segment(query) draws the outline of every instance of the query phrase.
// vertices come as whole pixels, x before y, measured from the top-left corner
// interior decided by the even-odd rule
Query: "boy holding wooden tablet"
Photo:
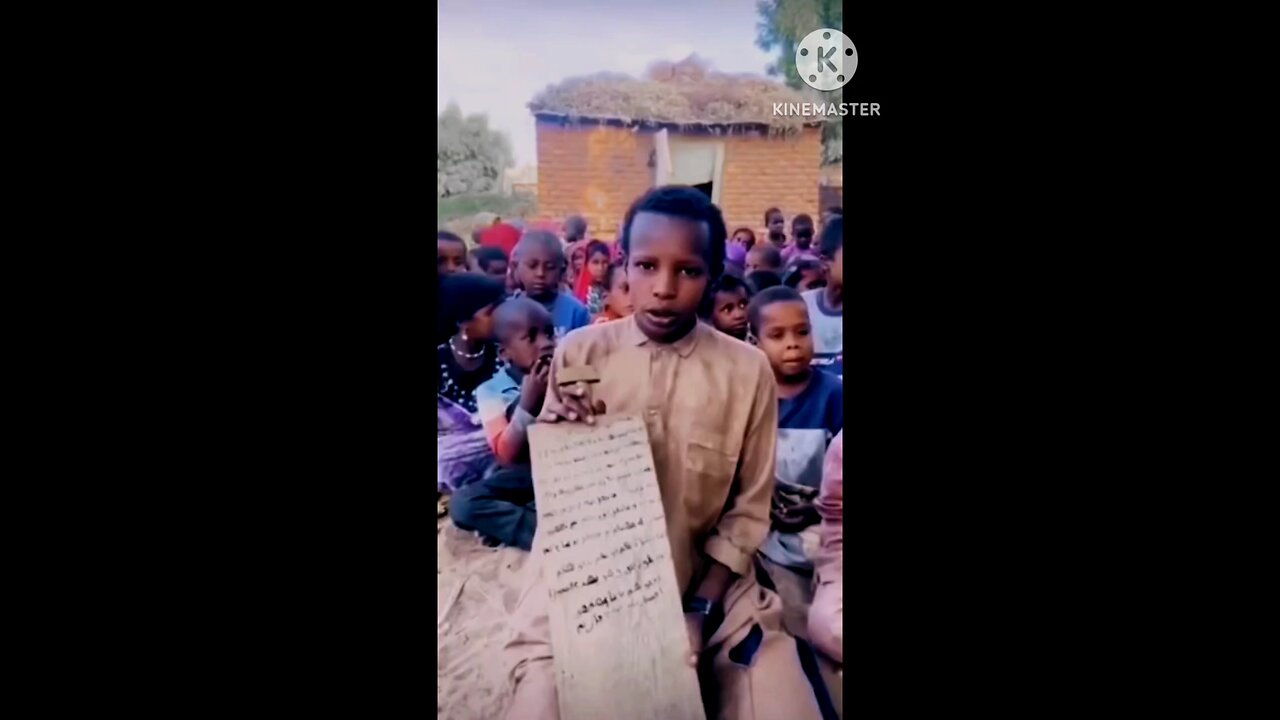
[[[778,417],[777,391],[771,366],[761,351],[698,322],[698,308],[710,281],[722,271],[726,232],[720,212],[703,193],[688,187],[659,187],[639,198],[625,216],[620,243],[626,257],[634,314],[624,320],[582,328],[563,339],[554,356],[547,396],[538,422],[593,422],[599,414],[635,415],[645,423],[654,460],[677,582],[683,594],[692,661],[704,660],[715,688],[702,687],[714,711],[709,717],[815,719],[822,717],[814,693],[800,666],[795,640],[781,630],[781,599],[757,583],[752,560],[769,529]],[[528,582],[512,617],[517,633],[506,648],[515,694],[507,717],[513,720],[544,720],[560,717],[548,616],[549,596],[539,568],[539,539],[527,567]]]

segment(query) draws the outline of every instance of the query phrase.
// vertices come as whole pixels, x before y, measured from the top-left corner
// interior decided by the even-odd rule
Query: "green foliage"
[[[464,118],[459,107],[452,102],[438,118],[438,198],[470,193],[497,192],[501,187],[502,172],[514,164],[509,141],[505,134],[489,128],[487,116],[476,113]]]
[[[810,92],[813,102],[832,103],[843,103],[843,91],[819,92],[811,89],[801,81],[795,67],[795,54],[798,42],[811,32],[824,27],[842,29],[843,3],[839,0],[761,0],[757,3],[758,19],[756,45],[767,52],[778,51],[778,60],[767,68],[769,75],[781,77],[788,86]],[[823,125],[823,164],[832,164],[842,162],[842,141],[841,118],[837,116]]]

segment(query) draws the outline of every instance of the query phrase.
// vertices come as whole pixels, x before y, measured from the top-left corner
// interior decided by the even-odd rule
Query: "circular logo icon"
[[[806,84],[820,91],[831,91],[842,87],[849,82],[857,68],[858,58],[856,49],[850,38],[840,30],[824,28],[810,33],[801,40],[797,47],[795,58],[797,72]]]

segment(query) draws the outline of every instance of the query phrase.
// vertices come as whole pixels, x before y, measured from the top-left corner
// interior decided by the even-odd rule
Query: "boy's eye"
[[[655,267],[653,263],[649,262],[638,261],[635,264],[636,267],[642,270],[648,271],[652,271]]]
[[[698,268],[684,268],[679,271],[687,277],[694,278],[702,276],[702,270]]]

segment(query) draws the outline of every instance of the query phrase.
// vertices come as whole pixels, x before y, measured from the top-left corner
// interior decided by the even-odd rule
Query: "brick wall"
[[[539,216],[561,218],[578,212],[587,218],[592,236],[613,240],[627,208],[635,198],[651,188],[653,171],[648,164],[653,145],[653,131],[589,124],[563,126],[556,121],[537,121],[538,184]],[[752,227],[759,235],[764,232],[763,211],[774,206],[781,208],[788,219],[801,212],[819,218],[820,131],[813,127],[789,138],[771,137],[761,133],[708,137],[726,143],[720,203],[729,230],[741,226]]]
[[[787,138],[766,136],[761,134],[727,136],[723,173],[724,183],[720,196],[720,205],[729,231],[742,226],[753,228],[758,238],[765,237],[764,211],[771,207],[780,207],[786,218],[789,235],[791,219],[798,214],[808,214],[817,222],[819,218],[819,190],[821,151],[820,129],[807,128],[796,135]]]
[[[579,213],[587,219],[590,236],[608,240],[615,238],[621,220],[630,204],[652,186],[652,170],[647,166],[653,146],[652,133],[635,132],[619,127],[586,124],[562,126],[558,123],[539,120],[537,125],[538,190],[540,215],[557,218]]]

